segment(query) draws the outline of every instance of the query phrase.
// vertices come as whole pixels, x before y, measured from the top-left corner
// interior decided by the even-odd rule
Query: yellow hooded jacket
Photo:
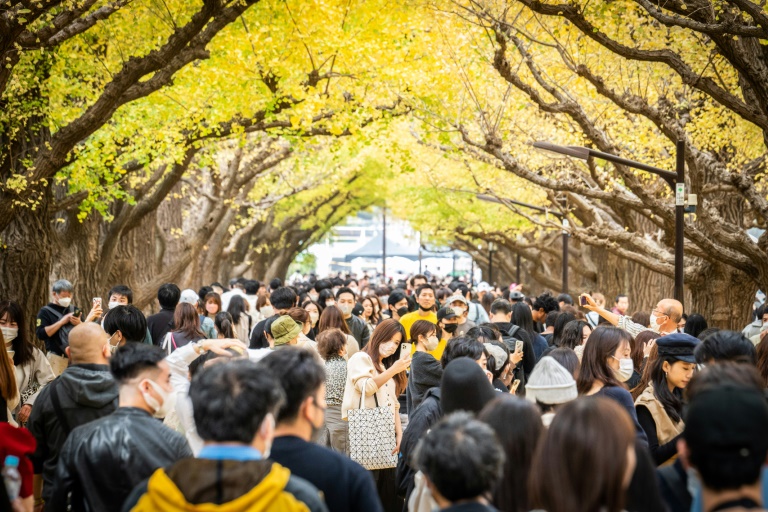
[[[177,486],[169,477],[163,469],[158,469],[148,481],[147,493],[142,496],[134,508],[132,512],[240,512],[309,512],[307,505],[297,499],[285,489],[290,476],[290,471],[274,462],[269,473],[252,490],[236,499],[220,505],[212,503],[193,504],[188,502]]]

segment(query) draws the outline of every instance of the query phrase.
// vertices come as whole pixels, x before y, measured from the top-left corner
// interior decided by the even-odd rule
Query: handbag
[[[351,409],[347,412],[349,427],[348,433],[350,458],[368,470],[376,470],[396,467],[399,454],[392,454],[396,444],[394,412],[387,406],[379,406],[377,395],[374,394],[376,408],[366,408],[364,404],[366,381],[361,394],[360,407],[356,409]]]

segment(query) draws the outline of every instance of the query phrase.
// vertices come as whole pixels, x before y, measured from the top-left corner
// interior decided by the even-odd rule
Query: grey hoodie
[[[27,427],[37,440],[37,448],[32,458],[36,474],[42,473],[44,482],[43,499],[49,498],[46,491],[50,491],[60,451],[69,433],[76,427],[110,414],[118,407],[118,388],[107,365],[83,364],[70,366],[56,379],[42,389],[31,412]]]

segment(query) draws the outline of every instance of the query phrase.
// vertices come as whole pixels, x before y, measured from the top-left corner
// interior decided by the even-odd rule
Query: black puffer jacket
[[[158,468],[170,466],[181,459],[194,456],[184,436],[164,425],[144,410],[131,407],[121,407],[111,415],[77,428],[72,432],[61,450],[50,499],[46,504],[46,512],[67,511],[67,496],[70,492],[71,511],[119,511],[134,487],[147,478]]]

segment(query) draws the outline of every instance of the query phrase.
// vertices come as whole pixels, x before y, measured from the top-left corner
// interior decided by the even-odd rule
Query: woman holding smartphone
[[[404,328],[399,322],[389,319],[381,322],[375,329],[368,344],[358,352],[349,358],[347,369],[347,378],[343,397],[341,415],[343,420],[348,420],[348,410],[359,408],[362,398],[366,409],[384,405],[390,408],[394,416],[395,431],[391,433],[395,440],[395,447],[392,453],[398,453],[402,437],[402,427],[399,412],[398,396],[405,390],[407,382],[405,371],[410,365],[411,359],[409,352],[401,355],[401,345],[406,339]],[[402,509],[402,501],[395,494],[395,467],[390,468],[372,471],[385,510],[398,511]]]

